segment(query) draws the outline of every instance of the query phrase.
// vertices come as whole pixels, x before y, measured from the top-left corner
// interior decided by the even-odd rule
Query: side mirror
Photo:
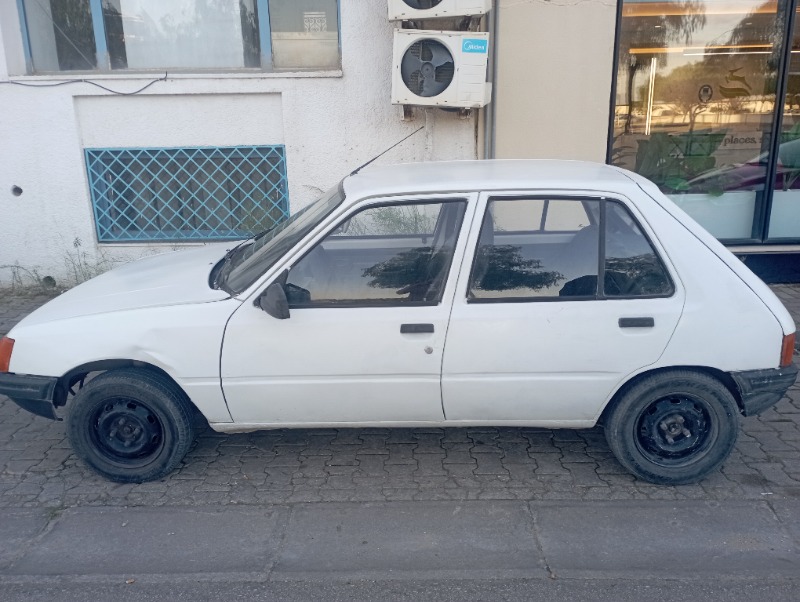
[[[288,319],[290,315],[289,307],[284,285],[288,272],[287,270],[278,279],[268,286],[266,290],[256,298],[254,304],[273,317],[279,319]]]

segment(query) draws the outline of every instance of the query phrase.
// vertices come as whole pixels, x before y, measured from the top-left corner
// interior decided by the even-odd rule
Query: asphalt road
[[[796,524],[800,501],[755,502],[659,501],[561,502],[478,501],[468,502],[360,502],[224,507],[70,508],[57,513],[39,509],[6,510],[0,528],[0,594],[3,600],[70,599],[224,599],[351,600],[466,599],[637,600],[657,595],[659,599],[796,600],[800,578],[800,530]]]
[[[768,600],[772,602],[795,602],[798,597],[797,584],[792,582],[772,583],[742,583],[737,581],[701,580],[688,580],[677,578],[668,581],[584,580],[478,580],[420,581],[416,580],[296,582],[224,582],[216,581],[184,582],[142,581],[131,584],[101,584],[83,581],[73,582],[0,585],[0,595],[10,602],[51,602],[55,600],[72,600],[78,602],[95,602],[99,600],[114,600],[118,602],[185,601],[225,600],[231,602],[262,600],[351,602],[355,600],[389,600],[415,602],[422,600],[436,600],[442,602],[486,601],[496,602],[518,600],[556,602],[640,602],[644,600],[677,601],[697,600],[735,602],[752,602],[756,600]]]

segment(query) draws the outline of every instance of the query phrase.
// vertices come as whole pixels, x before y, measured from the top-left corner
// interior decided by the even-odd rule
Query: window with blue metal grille
[[[85,156],[99,242],[133,242],[200,240],[225,240],[243,238],[273,226],[288,216],[288,198],[286,182],[285,151],[282,146],[171,148],[85,149]]]

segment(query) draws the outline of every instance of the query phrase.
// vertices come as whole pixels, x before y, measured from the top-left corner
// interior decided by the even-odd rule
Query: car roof
[[[563,160],[465,160],[439,162],[411,163],[377,167],[367,167],[363,171],[345,178],[343,184],[346,195],[358,198],[406,193],[438,193],[489,190],[564,189],[598,191],[621,191],[637,185],[618,168],[594,162]]]

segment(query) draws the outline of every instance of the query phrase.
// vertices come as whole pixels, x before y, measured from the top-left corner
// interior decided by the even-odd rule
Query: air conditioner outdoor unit
[[[414,20],[460,16],[469,16],[482,15],[491,10],[493,0],[389,0],[388,5],[389,13],[388,20]]]
[[[410,30],[397,29],[394,33],[393,70],[392,81],[392,104],[438,106],[461,108],[475,108],[482,107],[489,103],[491,95],[491,84],[486,82],[489,36],[487,32],[461,32]]]

